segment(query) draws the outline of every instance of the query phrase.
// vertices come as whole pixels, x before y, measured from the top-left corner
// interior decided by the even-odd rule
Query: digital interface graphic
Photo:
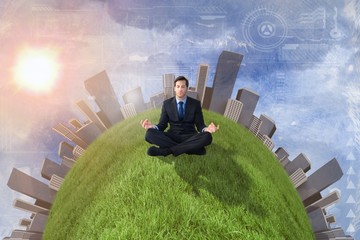
[[[311,162],[311,173],[336,156],[344,174],[342,178],[326,190],[324,194],[337,190],[341,193],[340,201],[328,210],[337,217],[333,227],[339,226],[356,240],[360,235],[360,190],[359,186],[360,130],[359,42],[360,32],[360,2],[356,0],[336,1],[317,0],[285,1],[277,0],[270,3],[263,1],[214,0],[208,1],[171,1],[71,0],[2,0],[0,4],[0,60],[1,66],[0,93],[0,237],[7,236],[13,229],[18,228],[18,221],[29,214],[12,207],[14,198],[28,199],[6,186],[12,169],[16,168],[40,180],[40,170],[43,161],[46,157],[57,162],[61,161],[57,153],[61,137],[51,129],[59,123],[66,124],[68,120],[76,116],[83,121],[83,116],[75,104],[81,99],[85,99],[96,108],[94,100],[85,89],[84,82],[101,71],[106,70],[120,105],[126,104],[123,96],[130,91],[141,89],[145,102],[149,102],[150,97],[163,92],[163,74],[185,75],[189,80],[191,86],[195,87],[199,64],[209,64],[208,86],[213,84],[219,55],[225,50],[244,55],[233,89],[232,98],[236,96],[238,89],[248,88],[257,92],[260,96],[255,113],[270,116],[276,123],[276,132],[272,138],[276,147],[283,147],[288,151],[291,159],[304,152]],[[58,68],[54,83],[45,91],[29,87],[41,77],[31,80],[29,85],[18,84],[15,77],[19,70],[16,66],[27,50],[51,53],[46,55],[54,57]],[[40,68],[40,76],[46,75]]]

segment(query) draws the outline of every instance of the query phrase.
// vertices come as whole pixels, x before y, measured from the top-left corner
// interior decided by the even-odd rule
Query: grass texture
[[[213,134],[213,144],[207,147],[207,155],[203,156],[186,155],[162,157],[151,157],[146,155],[146,150],[151,145],[144,141],[145,130],[139,124],[140,119],[148,118],[155,124],[158,120],[160,109],[145,112],[133,118],[122,121],[108,130],[92,143],[66,176],[63,184],[54,201],[43,237],[44,240],[85,239],[249,239],[314,239],[312,229],[300,198],[285,172],[273,154],[255,137],[246,129],[232,121],[218,114],[204,110],[204,116],[207,123],[213,122],[220,125],[220,130]]]

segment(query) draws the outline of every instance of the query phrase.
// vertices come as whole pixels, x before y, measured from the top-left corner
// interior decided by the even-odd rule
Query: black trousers
[[[150,143],[158,146],[161,148],[170,148],[174,155],[177,156],[183,153],[187,153],[190,154],[195,153],[204,147],[211,144],[212,140],[212,135],[208,132],[195,133],[187,134],[177,134],[166,132],[161,131],[154,129],[148,129],[145,136],[145,140]]]

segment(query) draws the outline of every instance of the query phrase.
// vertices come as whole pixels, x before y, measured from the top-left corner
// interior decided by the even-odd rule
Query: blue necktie
[[[184,106],[184,102],[181,101],[177,104],[179,104],[179,119],[181,122],[184,118],[184,109],[183,104]]]

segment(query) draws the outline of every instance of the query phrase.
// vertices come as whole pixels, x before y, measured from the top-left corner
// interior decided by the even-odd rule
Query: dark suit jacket
[[[202,113],[201,102],[188,96],[187,97],[185,108],[185,115],[183,121],[179,121],[176,99],[175,97],[165,100],[163,103],[161,114],[159,122],[157,126],[160,131],[164,131],[168,126],[169,123],[171,128],[167,131],[176,134],[184,134],[201,132],[206,126],[204,122],[203,114]]]

